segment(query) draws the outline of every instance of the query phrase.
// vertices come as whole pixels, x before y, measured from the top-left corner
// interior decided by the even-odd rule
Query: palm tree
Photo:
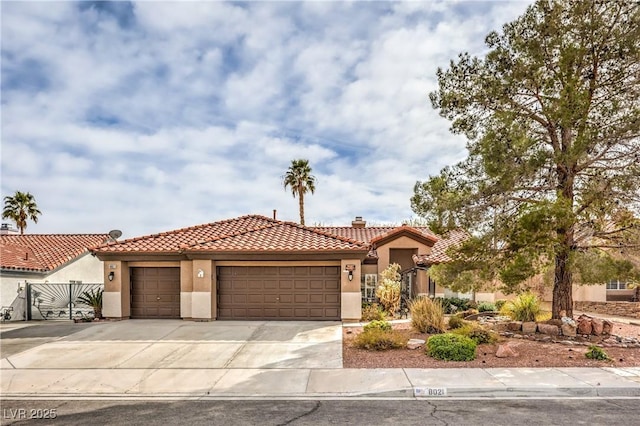
[[[307,159],[298,159],[296,160],[292,160],[291,164],[284,177],[283,182],[285,190],[288,186],[291,187],[292,194],[294,198],[298,195],[299,201],[300,224],[304,226],[305,225],[304,216],[304,194],[308,192],[315,193],[315,177],[311,174],[312,170]]]
[[[41,213],[38,209],[33,195],[28,192],[24,193],[18,191],[12,196],[4,196],[4,209],[2,215],[2,219],[10,219],[14,221],[19,229],[21,234],[24,234],[24,230],[27,226],[27,218],[37,223],[38,217]]]

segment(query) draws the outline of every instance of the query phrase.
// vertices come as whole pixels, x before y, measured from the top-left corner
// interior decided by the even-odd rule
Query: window
[[[627,288],[627,282],[618,280],[612,280],[607,283],[606,289],[609,290],[626,290]]]
[[[371,302],[375,301],[375,291],[377,286],[377,282],[378,274],[364,274],[364,277],[361,286],[362,299],[365,301]]]

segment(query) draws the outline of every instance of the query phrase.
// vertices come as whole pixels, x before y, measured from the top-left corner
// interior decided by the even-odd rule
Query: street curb
[[[604,398],[628,398],[635,399],[640,398],[640,387],[573,387],[569,388],[510,387],[506,388],[449,388],[444,396],[430,396],[416,395],[416,388],[409,388],[378,392],[328,393],[282,394],[278,395],[217,393],[161,393],[157,394],[121,393],[108,394],[104,393],[89,394],[85,393],[81,395],[74,393],[20,393],[0,394],[0,399],[13,400],[32,399],[36,400],[59,399],[84,399],[88,400],[97,399],[135,400],[156,399],[199,400],[213,400],[254,399],[279,400],[302,399],[308,400],[355,399],[433,400],[462,399],[547,399],[570,398],[574,399],[587,398],[593,399]]]

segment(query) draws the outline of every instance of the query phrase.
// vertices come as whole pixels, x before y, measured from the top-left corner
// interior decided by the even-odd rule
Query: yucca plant
[[[393,314],[398,310],[400,305],[401,283],[401,275],[399,273],[401,266],[395,263],[388,266],[385,270],[380,273],[381,280],[376,290],[376,297],[379,299],[380,303],[389,314]]]
[[[94,318],[102,318],[102,311],[103,293],[103,289],[91,289],[93,290],[83,292],[78,298],[77,301],[92,307],[94,312]]]
[[[536,316],[541,313],[541,308],[538,299],[534,294],[528,292],[519,295],[516,299],[507,302],[503,307],[502,311],[511,317],[513,320],[527,322],[536,321]]]

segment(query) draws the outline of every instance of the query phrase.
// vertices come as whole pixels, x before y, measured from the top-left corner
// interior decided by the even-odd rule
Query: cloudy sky
[[[435,72],[463,51],[483,55],[485,34],[522,14],[531,1],[326,2],[39,2],[1,2],[1,97],[1,189],[3,197],[18,190],[32,192],[42,213],[38,224],[28,223],[28,233],[90,233],[121,229],[127,238],[249,214],[271,215],[276,208],[280,220],[298,221],[297,201],[282,185],[282,177],[293,158],[308,158],[317,179],[317,193],[306,198],[306,224],[347,225],[357,215],[377,224],[399,223],[414,216],[409,205],[414,183],[465,157],[465,140],[448,132],[449,124],[430,105],[427,94],[436,88]]]

